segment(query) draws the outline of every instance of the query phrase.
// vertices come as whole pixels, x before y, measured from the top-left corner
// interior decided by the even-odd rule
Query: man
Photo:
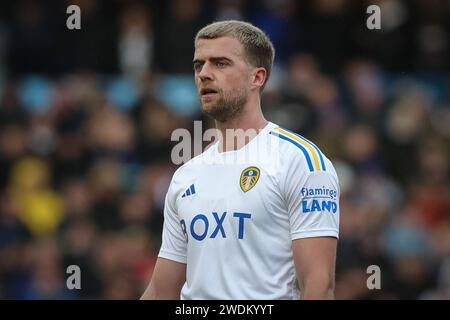
[[[302,137],[267,121],[262,114],[260,103],[261,92],[269,76],[274,57],[273,45],[261,30],[247,23],[236,21],[224,21],[211,24],[198,31],[195,41],[194,70],[202,111],[214,119],[220,136],[218,141],[203,153],[186,163],[175,172],[166,197],[162,245],[151,281],[141,299],[334,299],[334,272],[339,220],[339,188],[337,176],[331,163],[314,144]],[[256,132],[247,139],[240,139],[245,129]],[[229,138],[230,129],[237,130],[237,136]]]

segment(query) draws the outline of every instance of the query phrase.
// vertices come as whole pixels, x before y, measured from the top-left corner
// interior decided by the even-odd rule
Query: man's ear
[[[256,88],[260,89],[259,88],[263,87],[267,79],[267,71],[265,68],[261,67],[257,68],[255,68],[252,74],[252,87]]]

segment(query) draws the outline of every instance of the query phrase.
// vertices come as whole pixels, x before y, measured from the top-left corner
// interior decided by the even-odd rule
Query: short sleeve
[[[339,217],[340,213],[339,202],[340,190],[337,175],[331,162],[327,159],[327,163],[326,170],[318,171],[308,171],[300,160],[290,164],[285,176],[285,197],[287,204],[292,240],[304,238],[329,236],[338,238],[339,232]]]
[[[162,238],[162,243],[158,257],[164,258],[182,263],[187,263],[187,257],[186,253],[187,249],[187,239],[183,227],[183,221],[180,220],[175,207],[176,196],[173,191],[173,180],[166,195],[164,209],[164,220]]]

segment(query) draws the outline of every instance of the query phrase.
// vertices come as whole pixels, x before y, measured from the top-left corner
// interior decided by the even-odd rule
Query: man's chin
[[[225,122],[239,115],[243,109],[245,102],[233,104],[233,102],[223,100],[223,99],[212,101],[200,101],[201,106],[203,114],[204,114],[219,122]]]
[[[203,104],[201,105],[202,109],[202,113],[208,116],[217,121],[222,122],[226,121],[228,118],[228,117],[225,111],[224,113],[222,109],[221,111],[218,106],[213,104]]]
[[[215,106],[209,103],[201,103],[201,109],[203,113],[208,114],[213,113],[213,111],[215,107]]]

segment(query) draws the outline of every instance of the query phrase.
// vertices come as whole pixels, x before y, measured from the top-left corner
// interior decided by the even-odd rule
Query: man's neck
[[[253,108],[247,105],[244,108],[243,112],[237,117],[224,122],[215,121],[217,130],[222,134],[219,141],[219,152],[225,152],[239,150],[252,140],[268,123],[268,122],[263,115],[260,107]]]

